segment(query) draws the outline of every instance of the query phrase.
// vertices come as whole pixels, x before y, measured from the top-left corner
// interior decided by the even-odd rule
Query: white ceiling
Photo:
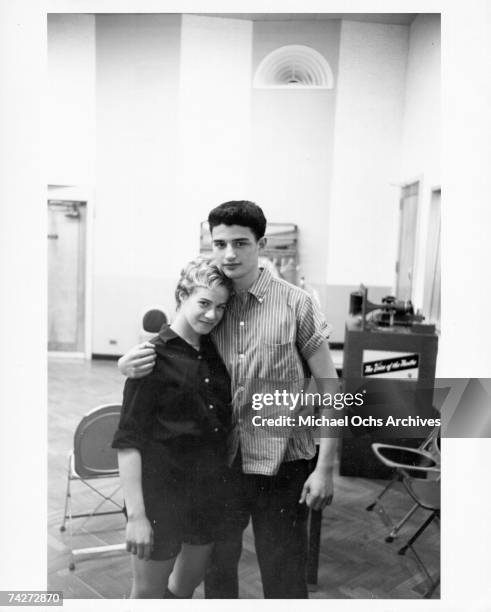
[[[287,21],[310,20],[338,20],[342,19],[347,20],[389,24],[400,25],[409,25],[418,13],[368,13],[364,14],[360,13],[282,13],[266,12],[264,13],[193,13],[198,15],[256,21]]]

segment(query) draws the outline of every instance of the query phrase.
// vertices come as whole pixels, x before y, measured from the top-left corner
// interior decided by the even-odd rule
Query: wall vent
[[[302,45],[289,45],[278,48],[266,56],[257,68],[253,83],[254,88],[295,89],[332,89],[334,82],[332,71],[326,59],[317,51],[310,47]]]

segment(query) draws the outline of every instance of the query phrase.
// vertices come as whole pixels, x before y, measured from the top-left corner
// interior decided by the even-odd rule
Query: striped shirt
[[[301,359],[309,359],[329,336],[330,328],[316,303],[307,292],[281,279],[276,278],[266,269],[261,269],[259,276],[243,297],[233,292],[221,323],[212,333],[215,343],[230,374],[232,383],[234,428],[231,443],[231,454],[234,458],[240,444],[244,473],[274,475],[283,461],[313,458],[316,452],[312,430],[294,427],[266,427],[253,425],[253,416],[274,417],[291,414],[289,408],[267,405],[258,410],[253,409],[254,394],[277,390],[301,391],[304,384],[304,373]]]

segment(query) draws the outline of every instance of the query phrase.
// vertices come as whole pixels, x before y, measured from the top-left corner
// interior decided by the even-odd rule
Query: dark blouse
[[[152,373],[142,379],[127,379],[124,388],[121,419],[113,440],[113,448],[134,448],[140,450],[143,456],[152,448],[158,448],[158,455],[165,464],[176,469],[186,469],[200,462],[205,471],[225,462],[226,448],[226,439],[231,427],[231,411],[230,378],[222,361],[209,336],[202,336],[200,351],[195,350],[166,324],[153,341],[156,348],[156,362]]]

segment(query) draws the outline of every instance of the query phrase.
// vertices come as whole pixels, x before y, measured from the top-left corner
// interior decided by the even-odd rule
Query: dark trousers
[[[309,474],[309,461],[303,460],[282,463],[276,476],[267,476],[243,474],[239,457],[234,464],[229,476],[227,509],[223,524],[223,530],[215,545],[210,565],[205,578],[205,598],[238,598],[238,565],[242,549],[242,535],[251,517],[254,532],[256,551],[261,574],[264,598],[295,598],[304,599],[308,597],[306,578],[307,546],[307,526],[308,508],[298,503],[303,485]]]

